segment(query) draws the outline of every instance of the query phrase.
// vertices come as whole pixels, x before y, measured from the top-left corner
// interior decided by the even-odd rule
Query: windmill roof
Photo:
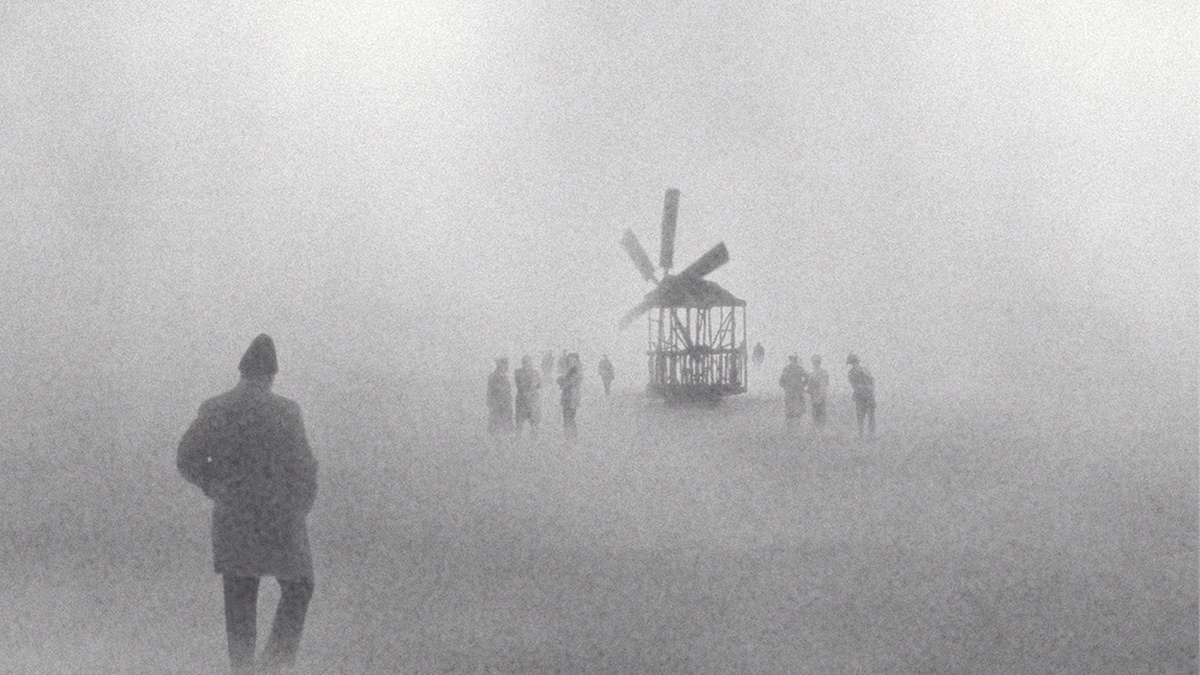
[[[714,282],[690,275],[669,276],[653,291],[646,296],[647,301],[652,302],[654,306],[707,308],[721,306],[745,306],[747,302],[738,298]]]

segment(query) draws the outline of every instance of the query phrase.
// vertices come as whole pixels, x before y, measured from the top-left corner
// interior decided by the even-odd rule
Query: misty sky
[[[0,274],[6,375],[26,387],[86,375],[120,389],[165,375],[224,377],[255,333],[269,331],[280,345],[282,368],[353,374],[381,367],[485,374],[492,357],[553,347],[612,353],[620,372],[642,380],[643,327],[617,332],[616,321],[649,290],[617,243],[628,226],[656,253],[664,189],[680,188],[677,269],[724,239],[732,261],[709,277],[748,302],[751,342],[763,340],[770,354],[859,351],[883,381],[963,382],[1037,350],[1086,352],[1096,332],[1110,330],[1137,347],[1095,352],[1170,360],[1195,374],[1198,275],[1198,16],[1195,2],[916,2],[902,3],[592,2],[216,2],[206,7],[117,1],[104,3],[16,2],[0,7]]]

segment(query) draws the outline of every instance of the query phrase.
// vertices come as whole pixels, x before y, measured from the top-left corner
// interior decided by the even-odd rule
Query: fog
[[[1199,239],[1197,10],[1188,2],[910,3],[874,9],[836,0],[818,3],[474,3],[212,3],[199,10],[172,3],[12,3],[0,10],[0,386],[4,447],[53,454],[84,446],[169,466],[175,443],[201,400],[233,384],[237,359],[256,333],[268,332],[280,348],[279,390],[304,406],[317,455],[351,464],[362,433],[433,433],[439,420],[482,424],[483,384],[494,356],[580,351],[591,374],[601,352],[612,356],[623,393],[644,386],[644,325],[618,331],[617,320],[649,290],[618,244],[630,227],[655,258],[664,190],[681,190],[675,261],[679,269],[722,240],[732,260],[709,277],[747,302],[748,338],[767,347],[767,367],[750,382],[753,394],[769,398],[787,353],[823,354],[841,391],[844,353],[858,351],[877,378],[881,400],[993,416],[1037,416],[1071,429],[1105,428],[1196,436]],[[477,385],[479,409],[454,394]]]
[[[617,332],[616,319],[648,290],[616,242],[628,226],[654,251],[664,189],[682,190],[676,259],[683,265],[723,239],[733,260],[712,278],[747,301],[751,333],[774,353],[860,350],[892,379],[955,387],[1010,364],[1007,353],[1059,349],[1086,363],[1094,344],[1047,345],[1043,337],[1072,331],[1064,313],[1099,323],[1087,333],[1125,331],[1135,350],[1194,369],[1197,258],[1195,11],[1187,4],[951,7],[932,4],[870,11],[836,3],[806,8],[679,4],[651,11],[612,6],[348,3],[341,9],[271,3],[192,10],[126,4],[93,9],[24,2],[5,11],[4,286],[14,353],[38,342],[46,352],[17,360],[26,367],[84,352],[86,362],[111,349],[137,355],[139,377],[178,369],[181,353],[203,369],[236,351],[252,331],[270,331],[296,364],[321,354],[346,370],[386,363],[475,374],[495,355],[556,347],[612,352],[623,372],[640,373],[641,331]]]

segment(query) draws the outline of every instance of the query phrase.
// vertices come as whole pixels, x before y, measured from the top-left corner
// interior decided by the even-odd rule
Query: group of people
[[[827,423],[827,408],[829,384],[829,375],[822,367],[822,356],[812,355],[812,372],[806,371],[794,353],[780,375],[779,384],[784,390],[785,415],[789,429],[797,429],[805,411],[805,394],[811,403],[814,427],[821,432]],[[864,426],[871,437],[875,436],[875,407],[874,380],[855,353],[849,353],[845,364],[849,366],[848,377],[853,393],[859,437],[864,436]]]
[[[223,578],[228,657],[235,673],[285,669],[294,664],[315,584],[305,521],[317,496],[317,463],[309,447],[299,405],[270,391],[278,368],[273,340],[263,333],[254,339],[239,363],[241,378],[235,388],[204,402],[177,448],[177,467],[181,474],[213,501],[212,528],[213,567]],[[526,422],[535,436],[540,415],[539,394],[543,375],[547,376],[555,361],[550,353],[551,366],[538,373],[527,355],[514,373],[515,397],[509,380],[507,358],[499,358],[488,383],[489,429],[494,433],[510,432],[515,424],[518,435]],[[780,378],[789,425],[796,424],[805,411],[805,394],[812,402],[814,425],[825,427],[829,377],[821,366],[821,356],[812,356],[812,372],[805,371],[794,354]],[[558,379],[564,429],[568,441],[576,437],[576,416],[581,400],[583,375],[579,354],[563,352]],[[260,577],[275,576],[280,586],[279,604],[265,648],[255,664],[257,602]],[[865,420],[874,435],[874,382],[853,352],[847,358],[861,437]],[[597,366],[607,395],[614,377],[613,366],[605,355]]]
[[[522,366],[514,371],[511,382],[508,375],[509,361],[507,357],[498,357],[487,383],[488,432],[494,435],[513,433],[520,436],[523,432],[525,425],[529,425],[531,438],[536,438],[541,415],[540,393],[543,377],[548,379],[555,362],[552,352],[548,351],[543,354],[541,374],[533,366],[532,358],[527,355],[522,358]],[[564,432],[568,441],[577,438],[577,413],[581,402],[583,377],[581,360],[578,354],[564,351],[558,361],[559,377],[555,380],[559,388]],[[605,354],[599,362],[598,370],[607,397],[616,374],[611,362]]]

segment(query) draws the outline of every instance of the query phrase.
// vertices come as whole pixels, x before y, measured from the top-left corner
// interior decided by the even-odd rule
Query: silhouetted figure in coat
[[[606,396],[610,395],[611,384],[615,377],[615,372],[612,364],[607,355],[603,355],[598,366],[598,372],[602,381],[604,390]]]
[[[496,359],[496,365],[488,380],[487,401],[489,411],[488,432],[494,434],[510,433],[513,428],[513,399],[512,384],[509,379],[508,370],[508,358],[501,357]]]
[[[538,372],[532,365],[532,358],[526,355],[522,360],[522,367],[514,371],[514,381],[516,389],[515,406],[515,415],[516,433],[520,436],[525,422],[530,424],[531,437],[536,438],[538,425],[540,418],[540,396],[541,378]]]
[[[177,466],[182,476],[213,500],[212,535],[214,570],[223,576],[228,652],[234,673],[253,673],[256,644],[257,595],[260,576],[275,576],[281,588],[281,597],[261,660],[266,668],[289,666],[295,661],[310,598],[314,589],[314,578],[305,520],[317,496],[317,464],[308,445],[299,405],[270,391],[277,368],[275,348],[269,335],[257,335],[239,363],[241,379],[234,389],[204,402],[177,449]]]
[[[566,360],[565,373],[556,379],[561,391],[560,400],[563,418],[564,435],[569,442],[577,439],[577,432],[576,415],[581,402],[582,382],[582,370],[578,354],[570,354]]]
[[[822,357],[818,355],[812,355],[812,371],[808,376],[807,389],[813,412],[813,425],[819,430],[824,429],[827,418],[827,400],[829,384],[829,375],[822,367]]]
[[[805,408],[804,394],[808,379],[807,373],[800,364],[797,355],[790,355],[788,364],[782,371],[779,382],[785,393],[785,415],[789,429],[796,428],[803,416]]]
[[[754,348],[752,354],[752,361],[756,369],[761,367],[765,359],[765,350],[760,341]]]
[[[865,367],[861,366],[859,357],[851,352],[846,359],[846,364],[851,366],[848,372],[848,378],[853,391],[859,438],[863,436],[865,419],[871,437],[875,437],[875,415],[876,405],[874,387],[874,380]]]

